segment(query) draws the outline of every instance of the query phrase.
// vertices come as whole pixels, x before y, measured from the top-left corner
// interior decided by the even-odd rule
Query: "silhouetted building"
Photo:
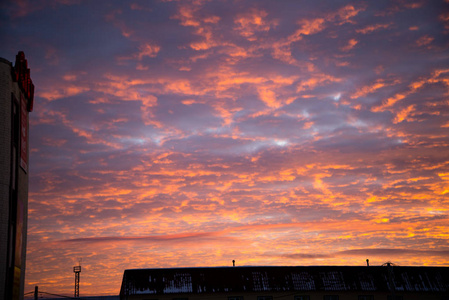
[[[28,133],[29,129],[28,116],[33,107],[34,86],[30,77],[30,71],[27,66],[27,61],[23,52],[19,52],[16,57],[15,65],[0,57],[0,299],[23,299],[27,232],[28,188],[28,159],[29,155],[28,146]]]
[[[119,300],[119,296],[114,296],[82,296],[76,299],[79,300]],[[49,296],[48,299],[45,295],[45,293],[44,293],[37,298],[40,300],[62,300],[73,299],[75,299],[67,296],[61,297],[53,296]],[[28,296],[26,300],[34,300],[34,296],[32,295],[33,296]]]
[[[141,269],[125,270],[120,293],[120,300],[155,300],[176,299],[180,300],[207,299],[240,300],[271,300],[275,299],[308,300],[345,300],[416,299],[439,300],[448,299],[449,283],[449,268],[439,267],[416,267],[380,266],[372,267],[319,266],[281,267],[229,267],[195,268]]]

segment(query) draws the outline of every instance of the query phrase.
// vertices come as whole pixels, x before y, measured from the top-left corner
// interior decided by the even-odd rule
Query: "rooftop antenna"
[[[75,286],[74,297],[77,298],[79,297],[79,285],[80,279],[81,267],[81,263],[82,259],[80,257],[79,261],[79,265],[73,267],[73,270],[75,274]]]

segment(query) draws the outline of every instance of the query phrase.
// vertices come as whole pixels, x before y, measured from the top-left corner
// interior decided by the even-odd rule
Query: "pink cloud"
[[[346,52],[352,50],[358,43],[359,42],[355,39],[350,39],[346,45],[340,48],[342,51]]]
[[[238,31],[240,35],[246,38],[251,41],[257,40],[257,34],[260,32],[265,32],[270,30],[278,25],[278,20],[267,20],[268,13],[263,10],[253,9],[245,13],[237,15],[233,22],[237,25],[234,30]]]
[[[370,25],[364,28],[358,29],[356,31],[357,33],[368,34],[381,29],[386,29],[392,26],[390,25],[392,24],[377,24],[373,25]]]

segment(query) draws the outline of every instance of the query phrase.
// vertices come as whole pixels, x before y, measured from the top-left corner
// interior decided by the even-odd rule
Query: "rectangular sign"
[[[21,113],[20,122],[21,126],[20,141],[20,165],[22,169],[26,172],[27,172],[28,162],[28,147],[27,143],[28,139],[28,116],[27,103],[22,93],[21,95],[21,102],[20,107]]]
[[[18,198],[17,201],[17,210],[16,225],[15,243],[14,266],[13,291],[13,300],[17,300],[21,299],[20,294],[20,289],[22,273],[21,271],[22,267],[22,262],[23,242],[23,233],[24,227],[23,229],[24,219],[24,207],[22,199]]]

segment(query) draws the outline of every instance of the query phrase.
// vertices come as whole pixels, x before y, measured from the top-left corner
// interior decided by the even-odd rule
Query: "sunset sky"
[[[28,233],[25,292],[33,291],[36,284],[43,291],[73,296],[74,268],[82,258],[80,295],[118,295],[124,269],[139,268],[221,266],[264,265],[365,265],[368,257],[372,266],[390,261],[399,265],[449,266],[449,0],[324,1],[247,1],[243,0],[139,1],[14,0],[1,2],[0,27],[0,56],[14,62],[17,51],[24,50],[36,89],[34,109],[30,116],[30,179]]]

